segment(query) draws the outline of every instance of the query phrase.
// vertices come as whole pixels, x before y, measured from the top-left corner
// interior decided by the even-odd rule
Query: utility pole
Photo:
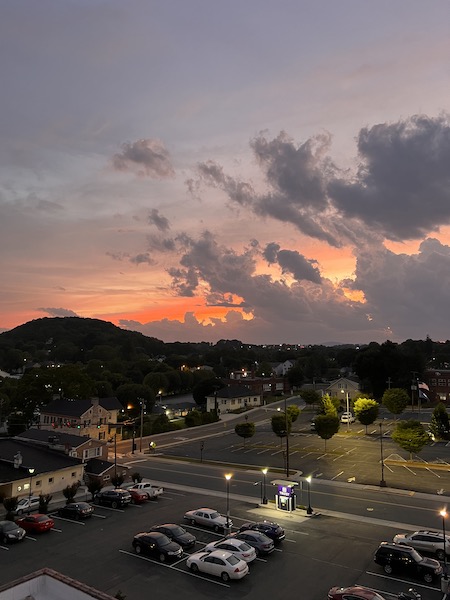
[[[392,383],[391,377],[388,377],[387,381],[386,382],[388,385],[388,389],[391,389],[391,381]]]

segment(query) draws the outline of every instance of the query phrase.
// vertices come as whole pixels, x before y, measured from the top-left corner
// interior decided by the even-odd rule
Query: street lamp
[[[380,444],[381,464],[381,474],[380,487],[386,487],[386,482],[384,478],[384,464],[383,443],[382,422],[379,423],[380,433]]]
[[[347,422],[347,431],[349,431],[350,420],[349,417],[349,393],[344,391],[345,390],[341,389],[341,393],[345,393],[346,397],[346,404]]]
[[[226,528],[228,533],[229,533],[230,527],[230,511],[229,494],[230,480],[232,476],[232,474],[227,474],[225,475],[226,483],[226,511],[227,515],[226,520]]]
[[[28,512],[31,512],[31,505],[32,487],[32,477],[35,471],[35,469],[33,468],[29,468],[28,471],[30,475],[29,492],[29,501]]]
[[[266,468],[262,469],[263,477],[262,499],[262,504],[266,505],[268,502],[268,500],[266,496],[266,477],[268,470],[269,469]]]
[[[313,510],[311,506],[311,486],[312,476],[305,477],[308,484],[308,501],[307,514],[309,515],[313,514]]]
[[[444,545],[443,547],[444,551],[444,565],[443,570],[444,578],[446,581],[448,577],[447,574],[447,568],[446,547],[446,535],[445,520],[447,516],[447,511],[444,509],[440,511],[440,514],[442,518],[443,539]]]
[[[142,454],[142,448],[143,428],[143,423],[144,405],[144,401],[142,398],[138,398],[138,399],[140,402],[140,408],[141,406],[140,415],[140,451]]]

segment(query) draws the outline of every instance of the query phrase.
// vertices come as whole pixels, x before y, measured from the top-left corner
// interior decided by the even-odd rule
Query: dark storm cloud
[[[250,145],[264,175],[267,189],[257,193],[251,184],[226,174],[221,166],[211,161],[197,165],[198,180],[189,182],[189,188],[198,193],[202,184],[220,189],[226,193],[231,202],[247,208],[259,216],[270,217],[282,222],[290,223],[307,236],[324,241],[336,247],[349,243],[358,246],[369,237],[374,241],[381,237],[397,241],[420,238],[444,225],[450,224],[450,125],[447,117],[414,116],[408,119],[391,124],[384,123],[360,130],[357,146],[359,166],[355,172],[339,170],[328,156],[331,140],[328,134],[318,135],[298,145],[283,132],[272,140],[261,134],[251,140]]]
[[[360,219],[372,228],[377,229],[390,239],[397,240],[421,238],[428,232],[437,230],[439,226],[450,224],[450,127],[447,117],[430,118],[426,116],[415,116],[393,124],[381,124],[361,130],[358,140],[358,151],[362,162],[353,181],[338,179],[330,182],[328,190],[337,209],[346,217]]]
[[[332,208],[326,196],[327,180],[336,169],[326,154],[330,145],[330,135],[324,134],[311,138],[299,146],[295,145],[294,141],[283,132],[276,138],[270,141],[263,133],[252,139],[250,144],[256,158],[265,175],[267,192],[258,194],[249,183],[232,177],[226,174],[221,166],[211,161],[197,165],[198,180],[194,183],[190,181],[188,186],[191,191],[195,188],[198,193],[201,184],[222,189],[232,202],[243,207],[247,207],[260,216],[273,218],[283,222],[291,223],[306,235],[325,241],[338,248],[341,244],[337,216],[332,214]]]
[[[317,261],[307,259],[302,255],[296,251],[286,250],[280,250],[280,246],[275,243],[269,243],[266,247],[263,253],[264,258],[271,264],[277,263],[284,274],[289,273],[298,281],[305,280],[320,284],[321,278],[319,269],[316,267]]]
[[[175,172],[171,163],[169,153],[161,141],[153,139],[142,139],[131,143],[123,143],[121,146],[122,152],[114,155],[112,160],[114,168],[119,171],[132,172],[141,177],[147,177],[159,179],[170,178],[175,177]]]
[[[162,231],[162,232],[170,230],[170,225],[169,220],[165,217],[161,215],[157,209],[152,209],[150,213],[148,218],[148,222],[156,226],[158,230]]]
[[[412,337],[425,338],[431,331],[440,332],[447,338],[448,324],[448,306],[450,302],[450,289],[448,285],[448,275],[450,271],[450,247],[442,244],[438,240],[430,238],[422,242],[416,255],[396,254],[380,246],[377,250],[374,246],[358,249],[355,276],[352,287],[364,291],[367,312],[378,322],[384,323],[385,327],[390,329],[396,338],[405,339]]]

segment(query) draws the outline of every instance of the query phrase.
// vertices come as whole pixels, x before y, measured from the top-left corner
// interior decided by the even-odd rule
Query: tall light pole
[[[263,470],[262,468],[263,478],[262,497],[262,504],[264,504],[264,505],[268,503],[268,500],[266,496],[266,477],[268,470],[269,469],[265,468]]]
[[[341,393],[345,393],[346,399],[346,404],[347,422],[347,431],[349,431],[349,427],[350,423],[349,416],[350,411],[349,410],[349,393],[341,389]]]
[[[311,506],[311,486],[312,476],[305,477],[308,484],[308,501],[307,514],[309,515],[313,514],[313,510]]]
[[[29,501],[28,512],[31,512],[31,505],[32,487],[32,477],[35,471],[35,469],[33,468],[29,468],[28,471],[30,475],[29,492]]]
[[[226,519],[226,527],[228,534],[230,531],[230,507],[229,496],[230,480],[232,476],[232,474],[227,474],[225,475],[226,483],[226,512],[227,516]]]
[[[285,422],[286,438],[286,476],[289,477],[290,475],[289,458],[290,460],[289,443],[289,423],[287,409],[287,399],[285,396],[284,403]]]
[[[142,454],[142,448],[143,428],[143,423],[144,405],[144,401],[142,398],[138,398],[138,399],[140,402],[140,408],[141,406],[140,415],[140,451]]]
[[[380,448],[381,462],[380,460],[381,468],[381,474],[380,487],[386,487],[386,482],[384,478],[384,462],[383,443],[383,439],[382,424],[380,421],[379,425],[380,431]]]
[[[446,531],[445,522],[447,515],[447,511],[444,509],[440,511],[440,514],[442,518],[442,522],[444,549],[444,564],[443,571],[444,579],[446,580],[448,579],[447,570],[446,546]]]

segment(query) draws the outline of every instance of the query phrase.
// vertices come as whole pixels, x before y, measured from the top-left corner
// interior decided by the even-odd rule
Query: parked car
[[[277,523],[266,520],[258,522],[252,523],[245,523],[240,527],[239,531],[253,530],[263,533],[268,537],[272,539],[276,543],[278,543],[285,539],[285,532],[283,528]]]
[[[88,518],[92,516],[94,509],[91,505],[85,502],[73,502],[63,506],[58,509],[57,514],[62,517],[76,520]]]
[[[21,498],[18,502],[17,506],[15,510],[11,511],[13,515],[20,515],[39,509],[40,500],[38,496],[31,496],[31,498],[27,497]]]
[[[148,497],[147,493],[141,490],[133,489],[129,489],[128,492],[130,493],[131,497],[131,503],[136,504],[140,504],[144,503],[148,501]]]
[[[444,538],[443,533],[425,530],[420,530],[413,533],[398,534],[394,536],[393,541],[394,543],[409,546],[419,551],[436,555],[438,560],[444,560],[445,555],[450,555],[450,536],[445,536],[445,553],[444,552]]]
[[[240,559],[248,563],[253,562],[256,558],[256,553],[255,549],[244,541],[234,538],[228,538],[230,539],[221,540],[207,544],[204,550],[207,551],[221,550],[230,552]]]
[[[275,550],[274,541],[264,534],[258,531],[248,530],[232,533],[227,536],[227,539],[232,538],[238,539],[244,541],[255,549],[257,556],[270,554]]]
[[[22,541],[26,534],[25,530],[12,521],[0,521],[0,541],[5,544],[15,542]]]
[[[193,547],[196,542],[196,537],[192,534],[188,532],[182,527],[176,524],[164,524],[152,526],[149,530],[150,531],[158,532],[163,534],[180,545],[183,549]]]
[[[200,572],[219,577],[224,581],[232,579],[241,579],[249,573],[249,568],[246,562],[238,558],[233,554],[229,552],[218,550],[211,552],[207,552],[203,551],[196,553],[190,555],[186,562],[187,567],[194,573]]]
[[[316,431],[316,422],[315,418],[312,418],[310,421],[310,430],[312,431]]]
[[[95,501],[99,504],[104,506],[108,506],[114,509],[127,506],[131,503],[131,496],[130,491],[119,488],[109,490],[100,490],[95,497]]]
[[[350,412],[343,412],[340,418],[341,423],[353,423],[355,422],[355,418],[353,414]]]
[[[187,511],[183,518],[193,525],[199,525],[211,528],[217,532],[222,531],[226,531],[227,527],[227,518],[214,509],[206,508],[202,508],[194,510]],[[228,529],[232,527],[232,522],[230,518],[228,525]]]
[[[44,532],[49,531],[54,527],[54,520],[47,515],[38,513],[36,514],[23,516],[19,518],[15,521],[17,525],[21,527],[28,533],[40,533]]]
[[[177,543],[171,540],[164,534],[157,532],[143,532],[135,535],[132,545],[136,553],[139,554],[143,553],[158,558],[160,562],[164,562],[167,560],[175,560],[182,557],[183,553],[182,547]]]
[[[329,590],[328,595],[328,600],[386,600],[385,598],[375,591],[369,588],[355,585],[356,586],[344,587],[334,587]]]
[[[141,482],[137,483],[133,482],[122,485],[123,489],[131,490],[132,489],[136,490],[140,490],[146,493],[148,499],[157,500],[163,493],[163,488],[158,486],[153,485],[151,482]]]
[[[414,578],[423,579],[426,583],[430,583],[442,574],[442,567],[438,560],[422,557],[413,547],[386,542],[382,542],[376,552],[374,557],[374,561],[383,567],[386,574],[398,573],[402,573]]]

